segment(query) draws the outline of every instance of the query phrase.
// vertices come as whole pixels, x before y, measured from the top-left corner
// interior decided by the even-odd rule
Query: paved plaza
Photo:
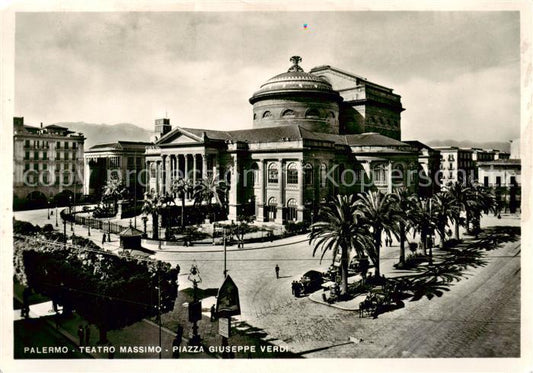
[[[328,255],[321,264],[318,257],[312,257],[312,249],[304,235],[266,243],[250,244],[240,250],[233,246],[227,251],[227,269],[239,288],[242,313],[240,319],[268,334],[268,338],[306,357],[336,357],[359,358],[394,357],[517,357],[520,353],[520,241],[508,242],[497,249],[484,253],[486,265],[468,269],[459,281],[453,281],[441,297],[425,298],[412,302],[407,301],[404,308],[382,314],[377,318],[359,318],[357,313],[345,311],[314,302],[307,298],[294,298],[291,293],[291,282],[300,278],[309,269],[325,270],[332,260]],[[193,263],[198,265],[202,282],[199,286],[204,289],[218,288],[223,282],[224,254],[220,246],[195,246],[186,250],[158,251],[154,258],[180,265],[182,272],[179,278],[180,289],[192,286],[187,279],[187,271]],[[398,261],[399,247],[396,241],[392,247],[382,248],[382,271],[388,278],[399,274],[391,267]],[[45,210],[15,212],[15,218],[42,225],[48,222]],[[501,219],[486,216],[482,221],[482,226],[520,226],[520,219],[516,216],[505,216]],[[118,250],[118,237],[113,236],[113,241],[105,245],[107,249]],[[91,238],[101,244],[101,233],[93,229]],[[86,236],[87,229],[75,225],[75,234]],[[280,268],[280,278],[276,279],[274,268],[277,264]],[[433,254],[439,255],[438,248]]]

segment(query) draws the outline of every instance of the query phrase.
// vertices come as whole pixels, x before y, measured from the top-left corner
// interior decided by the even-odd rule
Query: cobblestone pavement
[[[327,256],[321,264],[318,258],[312,256],[312,248],[307,242],[247,251],[227,251],[227,269],[239,288],[242,312],[241,319],[255,327],[262,328],[268,334],[267,339],[278,339],[276,343],[288,346],[292,352],[301,353],[308,357],[359,357],[364,358],[387,357],[504,357],[520,356],[520,246],[518,241],[486,253],[488,261],[487,266],[468,270],[466,278],[454,283],[442,297],[406,303],[404,308],[380,315],[377,319],[361,318],[354,312],[348,312],[312,302],[307,298],[293,298],[290,283],[309,269],[325,270],[332,260]],[[158,252],[155,257],[181,266],[182,273],[179,277],[180,289],[191,286],[186,275],[192,263],[198,264],[202,278],[201,289],[218,288],[223,280],[223,252],[201,252],[200,246],[198,252]],[[382,248],[382,270],[388,277],[392,275],[392,266],[398,259],[398,244],[394,242],[393,247]],[[515,216],[505,216],[501,219],[486,216],[482,221],[482,226],[503,225],[520,226],[520,219]],[[46,210],[39,212],[22,212],[14,214],[19,219],[42,225],[40,221],[46,219]],[[277,263],[280,267],[280,278],[276,280],[274,268]],[[347,343],[350,337],[355,338],[359,343]],[[86,231],[78,226],[76,235]]]

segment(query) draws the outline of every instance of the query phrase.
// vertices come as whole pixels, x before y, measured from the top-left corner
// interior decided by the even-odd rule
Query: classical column
[[[189,154],[185,154],[184,157],[184,179],[189,179],[190,174],[189,176],[188,162]]]
[[[279,158],[277,163],[278,173],[278,198],[277,211],[276,216],[275,223],[279,224],[283,224],[283,218],[284,196],[284,175],[285,173],[283,169],[283,160]]]
[[[91,194],[90,187],[90,167],[89,162],[90,164],[90,158],[86,158],[84,164],[84,194],[88,195]],[[51,169],[51,175],[55,174],[53,169]]]
[[[392,162],[390,161],[388,162],[387,171],[387,189],[388,193],[392,193]]]
[[[158,193],[160,192],[160,186],[161,182],[160,177],[161,179],[160,162],[159,160],[155,162],[156,166],[155,168],[156,172],[156,179],[155,188],[155,192]]]
[[[256,220],[259,222],[264,222],[264,218],[265,196],[265,179],[264,175],[265,165],[265,160],[261,160],[257,162],[258,166],[257,176],[258,194],[256,197],[257,211]]]
[[[304,181],[304,165],[303,160],[299,162],[298,173],[298,186],[297,217],[297,221],[299,222],[303,222],[304,218],[304,188],[305,190]]]
[[[207,159],[208,155],[207,154],[203,154],[202,156],[201,154],[202,160],[202,178],[203,180],[207,179]]]
[[[196,186],[198,170],[197,167],[197,154],[193,154],[193,182]]]
[[[239,171],[238,162],[238,158],[237,154],[233,154],[232,157],[231,178],[231,184],[229,192],[229,206],[228,219],[236,221],[238,216],[238,184],[237,186],[238,180],[238,169]]]
[[[213,155],[212,168],[213,166],[212,172],[213,170],[213,178],[218,180],[219,176],[217,169],[218,165],[217,158],[217,154]]]

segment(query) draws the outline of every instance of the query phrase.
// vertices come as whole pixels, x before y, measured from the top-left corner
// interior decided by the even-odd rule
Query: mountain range
[[[127,141],[150,141],[153,132],[130,123],[122,123],[110,125],[106,124],[99,124],[80,122],[60,122],[54,124],[69,128],[73,131],[82,133],[86,136],[85,149],[89,149],[93,145],[104,143],[112,143],[120,140]],[[464,140],[453,140],[437,140],[421,141],[430,146],[452,146],[472,148],[473,147],[487,149],[496,149],[509,152],[510,148],[510,143],[505,141],[479,142]]]

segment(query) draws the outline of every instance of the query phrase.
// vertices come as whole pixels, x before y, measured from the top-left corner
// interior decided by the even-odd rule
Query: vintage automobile
[[[324,280],[321,272],[314,270],[310,270],[303,274],[301,278],[297,283],[301,284],[300,288],[302,293],[307,293],[315,291],[320,289],[322,284]]]

